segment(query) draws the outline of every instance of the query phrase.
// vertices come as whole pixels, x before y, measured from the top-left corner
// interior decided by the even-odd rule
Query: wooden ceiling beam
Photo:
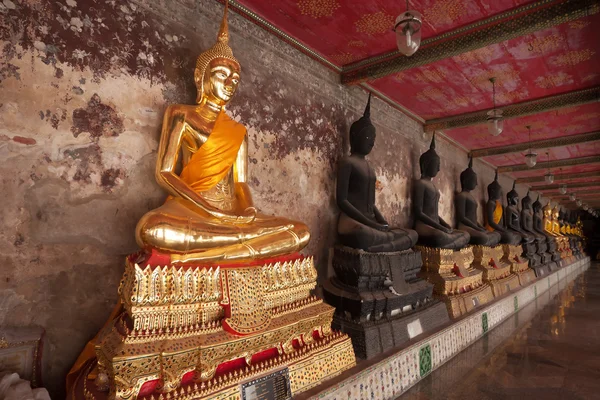
[[[590,188],[586,192],[590,190],[600,190],[600,182],[595,184],[586,182],[581,182],[579,183],[575,183],[567,184],[567,188],[568,192],[572,192],[572,189],[585,188]],[[558,191],[559,184],[550,184],[552,185],[537,186],[539,187],[532,188],[532,190],[540,192],[545,191],[549,191],[554,190]]]
[[[513,104],[497,108],[503,111],[504,119],[510,119],[524,116],[537,114],[557,109],[576,106],[596,102],[600,102],[600,86],[596,86],[580,90],[568,92],[533,100]],[[427,120],[424,126],[425,131],[430,132],[437,130],[458,128],[482,124],[486,123],[487,114],[491,109],[483,110],[436,119]]]
[[[555,174],[554,177],[555,181],[561,181],[565,180],[582,178],[597,177],[600,179],[600,170],[594,171],[580,173],[564,174]],[[543,183],[545,180],[544,176],[532,176],[534,177],[518,178],[516,179],[517,183],[525,183],[534,184],[539,182]],[[533,189],[536,187],[534,186],[531,188]]]
[[[421,47],[414,55],[407,57],[396,51],[363,60],[344,68],[341,75],[342,84],[350,85],[387,76],[408,69],[421,66],[454,56],[525,35],[557,25],[587,16],[599,10],[597,0],[542,0],[521,6],[443,34],[422,41]]]
[[[544,149],[548,148],[561,147],[600,140],[600,131],[595,131],[581,134],[565,136],[549,139],[503,146],[487,148],[477,149],[471,151],[470,154],[473,158],[522,152],[530,149]]]
[[[530,167],[525,164],[520,164],[505,166],[501,166],[497,169],[499,173],[523,171],[543,169],[551,168],[555,168],[588,164],[600,163],[600,156],[588,156],[590,157],[585,157],[557,160],[549,162],[542,162],[537,164],[533,167]]]

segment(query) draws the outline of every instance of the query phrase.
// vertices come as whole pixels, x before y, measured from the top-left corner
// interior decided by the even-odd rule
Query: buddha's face
[[[372,150],[374,146],[375,142],[376,135],[376,131],[374,127],[367,127],[356,134],[352,142],[352,152],[357,153],[363,155],[368,155]]]
[[[221,107],[227,104],[233,96],[238,86],[240,79],[240,72],[239,65],[235,62],[231,60],[223,58],[219,58],[211,61],[206,69],[202,83],[204,95],[208,101]]]
[[[431,157],[429,161],[425,166],[425,171],[426,175],[430,177],[434,177],[437,176],[437,175],[440,170],[440,158],[437,156],[433,157]]]
[[[508,205],[516,206],[518,203],[519,199],[518,195],[511,195],[507,196]]]

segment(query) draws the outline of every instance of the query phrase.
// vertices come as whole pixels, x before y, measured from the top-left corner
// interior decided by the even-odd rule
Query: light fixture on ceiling
[[[530,145],[529,151],[528,152],[525,156],[525,162],[527,166],[531,168],[535,166],[537,162],[537,153],[533,152]],[[529,134],[529,142],[531,145],[531,126],[525,126],[528,130]]]
[[[396,41],[398,49],[401,53],[407,56],[413,55],[419,48],[421,41],[421,32],[422,18],[420,13],[414,10],[409,10],[408,0],[406,2],[406,12],[398,16],[395,22],[394,30],[396,34]]]
[[[590,207],[586,204],[583,204],[583,208],[586,212],[589,208]]]
[[[492,84],[493,92],[493,109],[488,111],[487,116],[488,114],[487,120],[488,132],[493,136],[497,136],[501,134],[503,130],[503,123],[502,110],[496,109],[495,94],[495,82],[497,78],[493,77],[489,79]]]
[[[567,184],[565,183],[559,185],[559,193],[563,195],[567,194]],[[562,177],[562,167],[560,170]]]
[[[582,203],[581,199],[577,199],[576,201],[576,205],[579,207],[583,206],[582,205]]]
[[[552,184],[554,181],[554,176],[548,167],[548,171],[545,175],[544,178],[546,183],[548,184]],[[547,152],[547,165],[549,165],[549,152]]]
[[[575,201],[576,200],[576,196],[574,192],[571,192],[569,195],[569,199],[572,201]]]

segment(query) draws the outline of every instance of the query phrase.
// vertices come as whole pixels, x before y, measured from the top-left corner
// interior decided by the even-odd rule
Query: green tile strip
[[[419,351],[419,362],[420,376],[423,377],[430,373],[432,369],[431,348],[430,344],[423,346]]]
[[[486,312],[482,314],[482,323],[483,333],[487,333],[489,327],[488,324],[488,316],[487,312]]]
[[[518,302],[518,297],[516,296],[514,296],[514,308],[515,312],[517,311],[519,307]]]

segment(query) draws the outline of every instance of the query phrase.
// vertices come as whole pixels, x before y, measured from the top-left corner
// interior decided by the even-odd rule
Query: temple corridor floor
[[[600,399],[600,265],[596,263],[570,283],[554,285],[545,298],[540,297],[525,307],[421,381],[399,398],[402,400],[428,400],[447,399],[451,400],[542,399]]]

